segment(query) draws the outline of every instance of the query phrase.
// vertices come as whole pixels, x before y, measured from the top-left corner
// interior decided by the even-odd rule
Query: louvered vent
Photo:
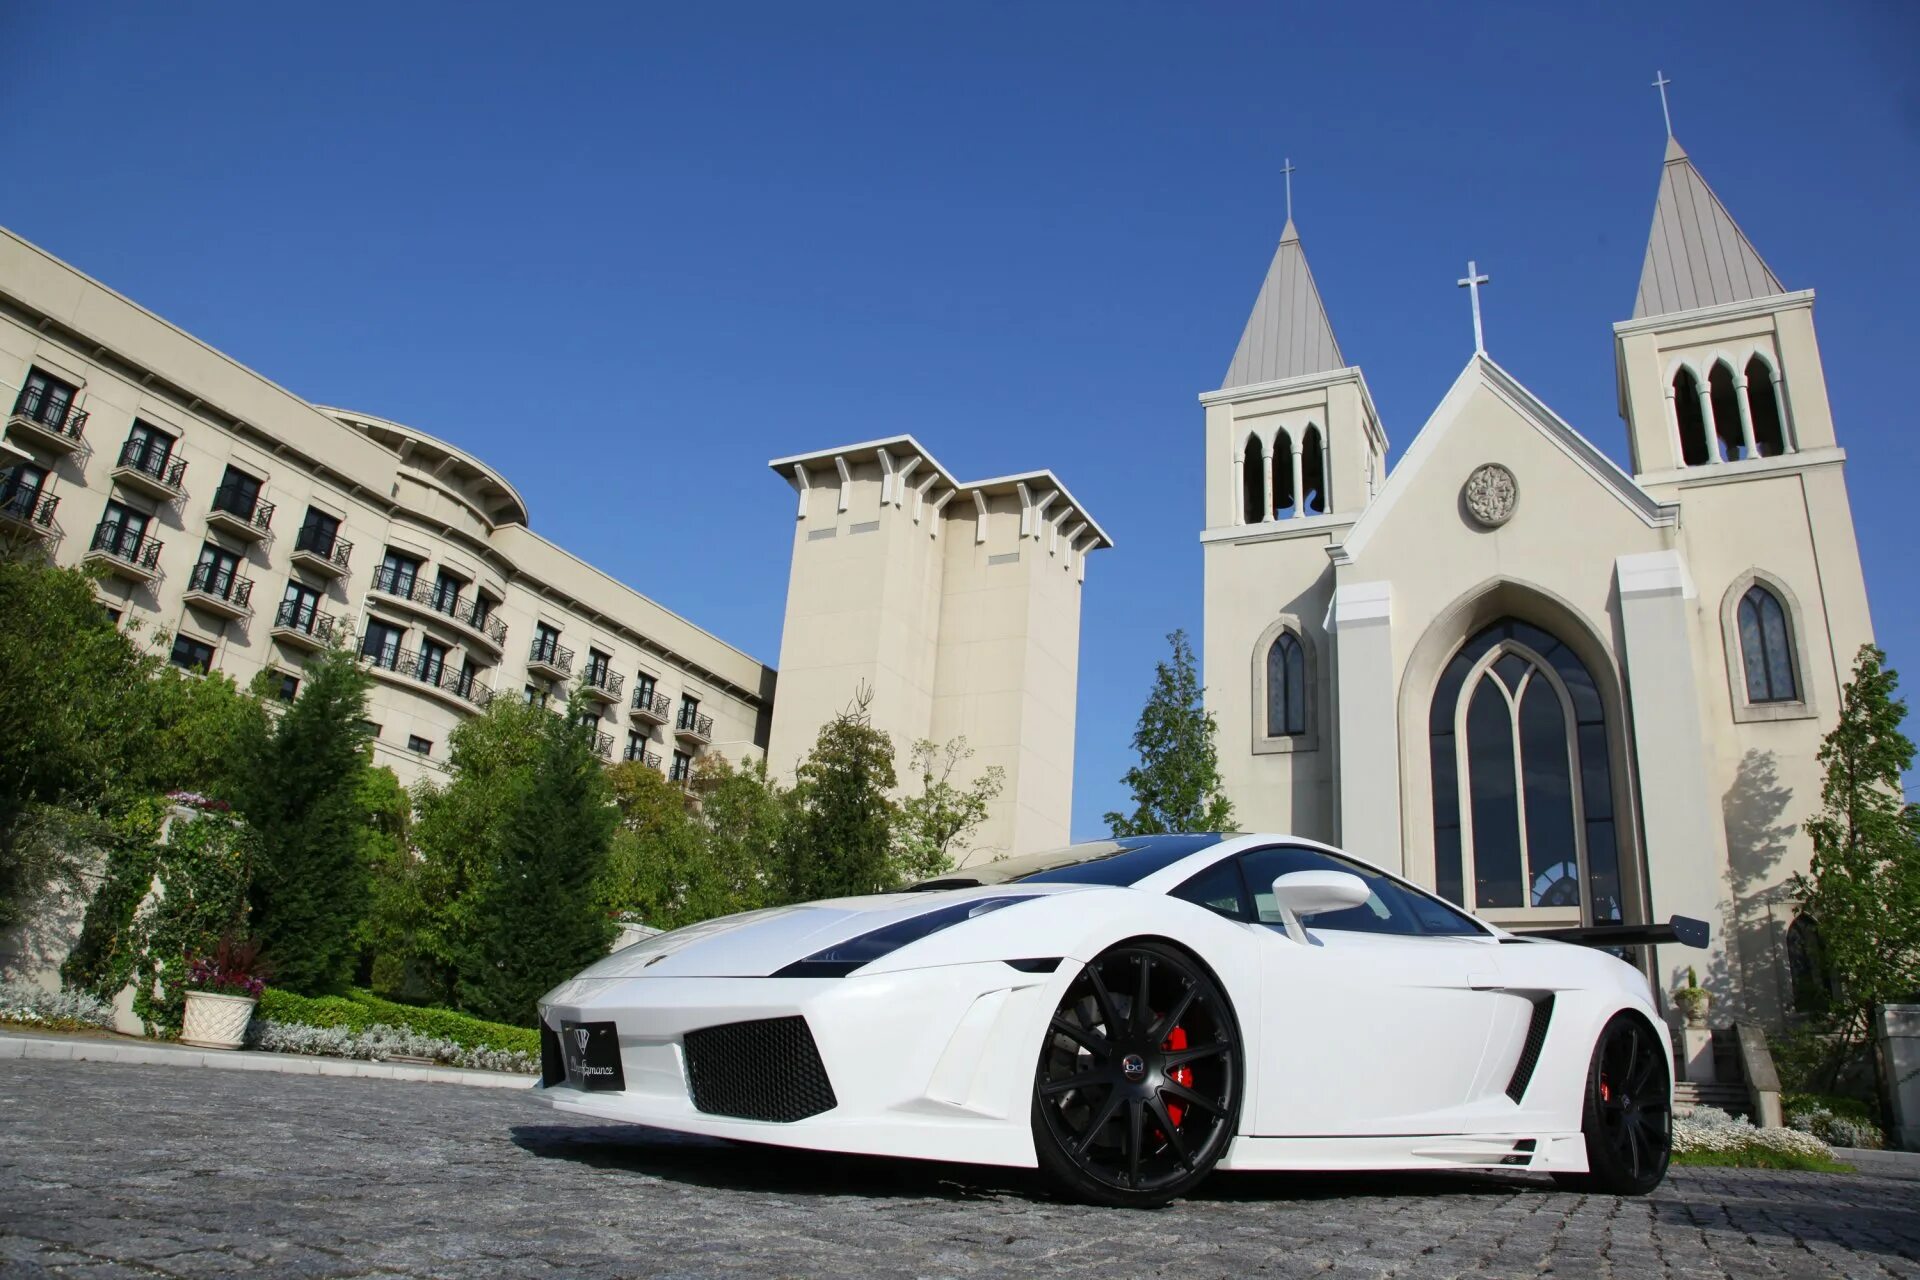
[[[1533,1000],[1533,1010],[1521,1054],[1505,1091],[1511,1100],[1517,1103],[1522,1100],[1536,1066],[1543,1047],[1552,1013],[1555,997],[1549,994]]]

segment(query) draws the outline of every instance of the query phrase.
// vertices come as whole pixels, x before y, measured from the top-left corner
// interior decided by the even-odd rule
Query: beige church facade
[[[1703,918],[1714,927],[1710,952],[1660,947],[1653,980],[1670,993],[1694,964],[1727,1016],[1773,1018],[1790,1003],[1794,902],[1785,884],[1811,857],[1803,822],[1819,807],[1818,751],[1857,648],[1873,639],[1868,604],[1814,326],[1812,291],[1787,291],[1749,243],[1677,143],[1669,141],[1635,310],[1614,328],[1620,411],[1627,429],[1632,471],[1623,470],[1483,352],[1478,350],[1394,466],[1362,372],[1342,355],[1290,221],[1222,387],[1203,394],[1206,460],[1204,668],[1229,797],[1244,829],[1291,831],[1336,842],[1513,927]]]

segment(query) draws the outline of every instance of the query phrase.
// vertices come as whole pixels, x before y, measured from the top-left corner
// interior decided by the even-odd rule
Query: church
[[[1613,328],[1619,411],[1628,433],[1629,473],[1478,347],[1395,464],[1361,368],[1342,353],[1290,216],[1221,388],[1205,392],[1204,673],[1226,790],[1241,829],[1288,831],[1342,845],[1511,928],[1662,921],[1678,913],[1711,922],[1712,949],[1653,948],[1651,979],[1664,994],[1684,985],[1690,964],[1716,998],[1715,1019],[1776,1021],[1789,1006],[1800,931],[1788,881],[1812,856],[1804,825],[1820,804],[1819,749],[1859,646],[1874,639],[1845,480],[1813,322],[1814,291],[1786,289],[1669,133],[1635,305]]]

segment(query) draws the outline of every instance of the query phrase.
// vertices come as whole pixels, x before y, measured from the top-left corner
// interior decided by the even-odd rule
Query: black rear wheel
[[[1641,1017],[1622,1011],[1605,1025],[1595,1048],[1588,1075],[1582,1126],[1589,1162],[1588,1174],[1557,1176],[1562,1185],[1614,1195],[1643,1195],[1654,1189],[1664,1178],[1672,1151],[1670,1047],[1666,1035],[1656,1033]]]
[[[1153,1208],[1184,1194],[1204,1179],[1224,1152],[1236,1126],[1242,1071],[1237,1025],[1227,999],[1206,971],[1184,952],[1162,943],[1142,942],[1119,945],[1101,954],[1075,977],[1053,1015],[1038,1058],[1031,1124],[1040,1165],[1059,1185],[1078,1198],[1113,1205]]]

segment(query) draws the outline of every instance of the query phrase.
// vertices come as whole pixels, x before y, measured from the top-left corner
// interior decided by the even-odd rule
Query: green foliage
[[[1836,1066],[1867,1051],[1874,1005],[1910,998],[1920,990],[1920,806],[1905,801],[1901,778],[1914,759],[1914,745],[1899,729],[1907,708],[1894,695],[1898,674],[1884,666],[1884,653],[1870,645],[1859,650],[1851,681],[1843,688],[1839,720],[1822,745],[1819,758],[1826,771],[1821,812],[1806,824],[1815,848],[1809,873],[1795,877],[1792,886],[1818,930],[1820,983],[1799,995],[1814,1008],[1816,1025],[1839,1040]]]
[[[358,1032],[376,1024],[399,1027],[468,1047],[527,1053],[537,1057],[540,1051],[538,1031],[486,1021],[446,1009],[417,1007],[388,1001],[359,988],[351,988],[342,996],[305,997],[269,986],[256,1011],[256,1016],[274,1021],[322,1027],[342,1026]]]
[[[915,741],[911,750],[911,769],[921,788],[903,798],[897,805],[894,856],[897,879],[910,881],[932,877],[953,867],[953,854],[985,819],[990,806],[1005,788],[1005,770],[999,766],[989,766],[967,787],[956,786],[951,779],[957,767],[975,755],[963,736],[940,746],[928,738]]]
[[[63,984],[109,1001],[131,980],[138,957],[138,940],[133,929],[136,911],[152,887],[158,855],[157,842],[167,810],[166,803],[152,798],[132,806],[108,826],[104,842],[109,850],[102,879],[88,905],[78,940],[61,967]]]
[[[311,995],[344,986],[353,970],[369,890],[361,839],[366,823],[359,801],[370,754],[364,722],[369,677],[349,652],[334,649],[309,663],[303,689],[270,731],[261,728],[247,745],[248,775],[241,789],[240,808],[260,833],[266,853],[251,892],[256,926],[265,961],[282,986]]]
[[[1805,1171],[1829,1173],[1853,1173],[1855,1166],[1825,1158],[1756,1144],[1726,1151],[1673,1152],[1670,1163],[1675,1167],[1723,1167]]]
[[[890,735],[872,726],[868,712],[872,695],[864,692],[854,705],[822,727],[810,755],[798,766],[792,800],[794,808],[779,841],[779,867],[785,900],[796,901],[873,893],[892,888],[898,881],[891,853],[895,805],[889,794],[896,784]]]
[[[1167,637],[1172,649],[1171,663],[1157,663],[1153,687],[1139,718],[1133,742],[1140,763],[1123,775],[1136,803],[1132,815],[1109,811],[1104,819],[1115,836],[1231,830],[1233,823],[1232,806],[1222,793],[1215,738],[1217,727],[1212,715],[1205,710],[1193,655],[1184,632],[1177,630]]]
[[[766,876],[786,814],[785,793],[768,779],[763,763],[737,769],[717,754],[703,759],[696,768],[694,789],[701,799],[695,805],[684,790],[644,764],[623,762],[606,771],[619,819],[612,836],[600,897],[609,914],[636,919],[658,928],[668,929],[765,905],[768,894]]]

